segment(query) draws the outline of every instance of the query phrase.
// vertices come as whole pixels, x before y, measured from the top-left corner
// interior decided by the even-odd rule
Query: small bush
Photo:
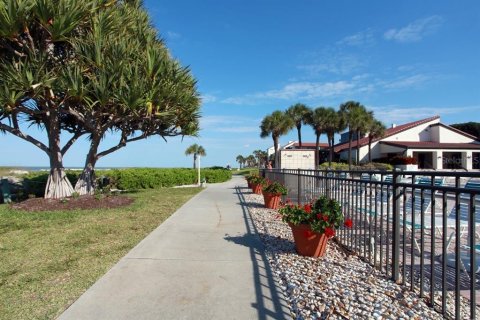
[[[369,163],[362,164],[358,167],[356,167],[360,170],[372,170],[389,171],[393,170],[393,166],[391,164],[387,163],[380,163],[373,162]]]
[[[348,164],[340,162],[332,162],[330,166],[330,169],[333,170],[348,170]],[[325,163],[320,164],[319,168],[322,170],[326,170],[329,169],[329,163],[327,162],[323,162]]]

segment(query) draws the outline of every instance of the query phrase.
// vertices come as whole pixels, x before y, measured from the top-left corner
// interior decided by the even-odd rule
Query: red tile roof
[[[380,143],[404,148],[419,149],[475,149],[480,150],[480,143],[444,143],[425,141],[420,142],[404,141],[381,141]]]
[[[316,147],[316,143],[306,142],[302,142],[302,148],[314,148]],[[327,148],[329,147],[328,143],[319,143],[319,147],[322,148]],[[297,148],[299,148],[300,144],[298,143],[294,143],[292,147]]]
[[[381,139],[397,134],[404,131],[429,122],[440,118],[440,116],[436,116],[432,117],[421,120],[416,121],[401,125],[396,126],[392,128],[387,129],[384,136]],[[334,152],[339,152],[348,149],[348,142],[346,143],[339,144],[334,147]],[[360,147],[368,145],[369,137],[359,139],[359,143]],[[357,147],[357,140],[353,140],[351,145],[353,149]],[[372,141],[376,141],[381,140],[377,138]]]

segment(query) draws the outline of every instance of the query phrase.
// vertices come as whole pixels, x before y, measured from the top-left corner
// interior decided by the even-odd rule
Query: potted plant
[[[303,205],[295,205],[289,202],[278,210],[281,216],[283,221],[288,223],[292,230],[297,252],[302,255],[317,257],[322,257],[325,253],[328,239],[334,237],[338,228],[343,225],[347,227],[352,227],[352,219],[346,219],[345,221],[341,206],[336,200],[327,198],[326,196],[320,196],[316,201]]]
[[[276,181],[273,182],[267,181],[267,183],[263,188],[263,192],[265,207],[268,208],[272,209],[276,209],[279,207],[281,196],[287,194],[287,188],[282,184]]]
[[[258,175],[252,175],[251,179],[250,177],[251,189],[252,187],[252,192],[256,194],[262,194],[262,188],[266,181],[264,178]]]

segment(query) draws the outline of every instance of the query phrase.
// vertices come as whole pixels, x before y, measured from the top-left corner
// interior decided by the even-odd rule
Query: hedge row
[[[98,180],[105,180],[102,178],[108,178],[110,187],[126,190],[131,190],[152,188],[171,187],[181,185],[195,184],[197,181],[197,171],[193,169],[181,168],[133,168],[129,169],[97,170],[96,175]],[[24,177],[24,184],[28,193],[43,196],[48,176],[48,172],[32,172]],[[224,182],[230,180],[232,175],[231,171],[223,168],[216,167],[212,168],[206,168],[201,170],[201,180],[205,179],[207,183],[215,183]],[[67,171],[67,176],[74,186],[81,172],[79,171]]]
[[[137,168],[135,169],[117,169],[103,172],[105,176],[109,178],[111,185],[123,190],[140,189],[170,187],[181,185],[195,184],[197,181],[197,171],[193,169],[179,168],[164,168],[160,169],[146,168]],[[215,183],[227,181],[231,178],[231,171],[224,169],[207,169],[201,169],[201,181],[206,180],[207,183]]]

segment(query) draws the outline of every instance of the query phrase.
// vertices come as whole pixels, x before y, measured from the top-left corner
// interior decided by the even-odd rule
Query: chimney
[[[392,123],[391,126],[391,128],[395,128],[397,125],[394,123]]]

